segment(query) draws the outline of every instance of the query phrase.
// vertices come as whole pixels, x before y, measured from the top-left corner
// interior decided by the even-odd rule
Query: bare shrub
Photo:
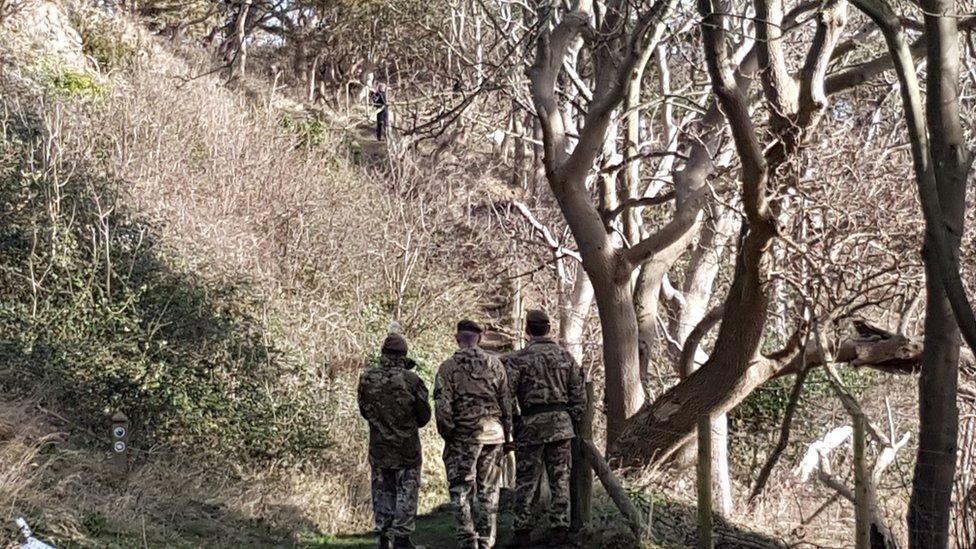
[[[0,0],[0,24],[17,13],[17,11],[23,7],[27,0]]]
[[[59,227],[68,227],[75,256],[63,266],[51,255],[33,265],[59,265],[62,281],[80,296],[109,296],[106,307],[96,306],[77,316],[76,345],[97,341],[89,328],[96,325],[107,338],[128,332],[126,354],[96,353],[80,372],[107,371],[99,390],[87,379],[73,376],[71,385],[48,378],[42,394],[88,393],[62,401],[68,411],[83,406],[82,423],[97,430],[101,410],[123,382],[138,392],[158,365],[150,359],[134,370],[119,356],[157,358],[164,349],[191,348],[190,338],[209,338],[202,353],[178,355],[191,371],[208,364],[224,388],[210,396],[189,392],[185,400],[195,411],[172,421],[158,399],[125,400],[126,407],[141,402],[138,431],[163,435],[153,441],[195,440],[209,451],[198,453],[195,447],[147,447],[137,472],[141,493],[112,504],[92,504],[106,517],[138,529],[132,506],[141,497],[177,500],[164,478],[205,467],[200,453],[223,454],[241,463],[235,479],[216,477],[187,489],[190,495],[216,489],[227,510],[289,522],[283,507],[296,510],[314,528],[328,532],[366,526],[369,513],[364,426],[355,407],[354,382],[365,359],[376,350],[391,318],[400,318],[427,380],[452,347],[448,333],[459,316],[475,313],[483,303],[471,281],[485,280],[499,271],[493,260],[491,211],[478,209],[466,193],[448,193],[428,184],[423,171],[402,166],[397,172],[356,167],[344,156],[346,119],[334,112],[281,111],[277,97],[242,98],[210,78],[190,78],[206,71],[206,61],[187,51],[176,56],[161,50],[122,65],[108,78],[105,93],[93,98],[58,97],[38,109],[30,151],[25,143],[8,143],[7,151],[29,158],[55,155],[32,170],[43,184],[20,205],[35,220],[53,211]],[[31,287],[47,296],[38,315],[44,321],[74,310],[74,304],[57,301],[64,287],[38,280],[17,292],[18,319],[32,308]],[[139,257],[150,257],[173,277],[169,286],[147,286],[156,297],[146,300]],[[437,435],[425,429],[428,479],[442,478]],[[57,239],[32,240],[28,230],[25,254],[11,261],[10,282],[30,271],[33,240],[43,245]],[[427,509],[442,497],[441,483],[431,479],[422,499]],[[167,300],[189,281],[198,300]],[[59,522],[69,540],[78,532],[76,517]],[[189,376],[186,387],[218,387]],[[271,416],[254,415],[253,403],[264,405]],[[284,119],[312,121],[298,130]],[[58,203],[53,197],[69,189],[72,198]],[[24,396],[25,387],[11,384],[6,389]],[[262,456],[262,468],[242,458]],[[225,405],[219,393],[241,399]],[[326,127],[311,139],[306,128]],[[70,505],[88,505],[82,493]],[[208,322],[186,322],[202,313]],[[20,357],[21,347],[4,350]]]

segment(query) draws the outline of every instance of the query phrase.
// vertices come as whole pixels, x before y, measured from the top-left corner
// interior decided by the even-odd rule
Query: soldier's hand
[[[508,441],[503,444],[503,449],[504,453],[508,453],[515,452],[515,451],[517,447],[517,443],[513,441]]]

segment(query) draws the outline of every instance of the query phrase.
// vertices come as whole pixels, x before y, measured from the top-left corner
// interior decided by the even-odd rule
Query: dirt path
[[[413,538],[415,543],[423,546],[427,549],[455,549],[457,545],[455,539],[454,519],[447,505],[442,505],[429,514],[418,517],[416,533]],[[324,540],[322,544],[313,547],[343,549],[374,549],[376,545],[375,537],[370,533],[359,533],[361,534],[343,535]],[[510,539],[512,519],[510,513],[503,513],[499,520],[499,530],[497,547],[501,547]],[[548,546],[539,544],[540,549]]]

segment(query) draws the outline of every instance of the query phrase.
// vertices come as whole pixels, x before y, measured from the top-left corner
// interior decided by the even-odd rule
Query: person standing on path
[[[410,538],[415,528],[422,459],[419,429],[429,422],[431,415],[427,386],[412,370],[416,363],[407,357],[407,341],[397,333],[390,333],[384,341],[378,363],[361,374],[358,387],[358,402],[360,413],[370,423],[369,460],[371,468],[371,491],[379,549],[410,549],[416,547]]]
[[[434,395],[437,430],[445,441],[444,458],[451,500],[457,524],[457,536],[460,549],[489,549],[494,547],[497,527],[497,515],[502,476],[501,461],[506,450],[511,449],[511,395],[504,367],[498,359],[486,353],[479,345],[483,329],[474,321],[464,320],[457,324],[456,340],[459,349],[439,367],[435,382]]]
[[[388,115],[389,117],[386,84],[381,83],[377,86],[377,90],[371,94],[371,99],[373,106],[379,109],[376,115],[376,138],[381,141],[385,139],[388,125]]]
[[[517,405],[515,414],[516,468],[516,490],[514,502],[514,536],[510,547],[528,547],[535,522],[532,513],[533,497],[544,469],[547,474],[551,497],[549,509],[549,525],[552,531],[548,537],[550,545],[562,546],[572,544],[570,533],[570,476],[572,465],[571,443],[586,407],[585,383],[583,370],[566,350],[549,337],[550,323],[548,315],[540,310],[529,310],[526,317],[526,332],[530,339],[525,348],[510,355],[505,362],[509,383]]]

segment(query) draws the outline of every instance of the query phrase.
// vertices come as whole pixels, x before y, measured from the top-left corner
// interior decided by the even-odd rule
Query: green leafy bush
[[[88,99],[93,99],[102,96],[105,92],[105,86],[99,82],[91,73],[73,70],[69,68],[66,68],[51,74],[51,83],[55,91],[64,96]]]
[[[123,21],[105,15],[93,9],[71,12],[71,24],[78,32],[82,41],[82,50],[85,55],[95,60],[100,70],[109,71],[125,67],[136,61],[143,46],[139,38],[132,29],[128,29]]]
[[[75,68],[65,64],[56,59],[42,57],[29,68],[34,80],[40,84],[49,92],[56,97],[64,99],[92,100],[104,97],[107,91],[107,86],[93,73],[87,70]]]
[[[296,136],[301,147],[312,148],[318,147],[324,143],[327,135],[327,127],[323,120],[315,116],[297,116],[286,114],[280,118],[280,125],[283,130]]]
[[[206,281],[178,264],[150,224],[127,212],[115,195],[119,182],[97,175],[83,163],[33,152],[54,150],[40,121],[29,113],[19,113],[8,120],[0,140],[0,335],[0,388],[10,396],[35,395],[48,400],[93,432],[104,431],[107,411],[122,410],[131,418],[136,449],[156,444],[197,449],[203,453],[250,460],[295,463],[313,459],[327,444],[322,397],[276,349],[258,316],[259,304],[248,295],[246,280]]]

